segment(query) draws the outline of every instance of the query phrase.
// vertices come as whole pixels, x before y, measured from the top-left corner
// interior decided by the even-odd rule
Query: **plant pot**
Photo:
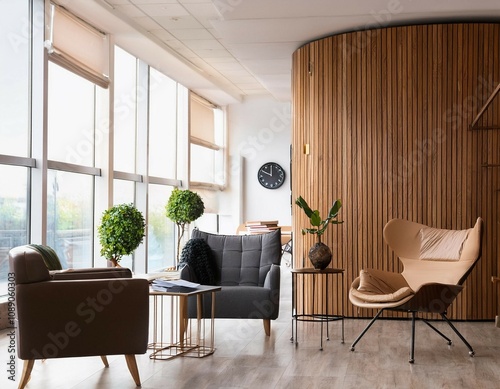
[[[323,243],[315,243],[309,250],[308,256],[311,262],[315,269],[323,270],[329,265],[332,259],[332,253],[329,247]]]

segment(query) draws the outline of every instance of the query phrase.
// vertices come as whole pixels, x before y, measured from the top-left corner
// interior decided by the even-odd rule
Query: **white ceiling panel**
[[[310,41],[338,33],[403,24],[461,21],[500,21],[500,0],[360,0],[347,2],[343,0],[65,0],[61,0],[68,9],[82,13],[90,21],[101,20],[100,28],[116,35],[115,40],[122,42],[140,41],[131,36],[122,26],[114,28],[102,21],[104,13],[109,13],[136,29],[136,33],[151,37],[166,48],[165,57],[170,51],[192,71],[199,73],[199,78],[188,76],[185,84],[198,93],[214,99],[216,103],[223,104],[223,95],[241,98],[246,95],[269,94],[280,100],[290,100],[291,59],[294,51]],[[161,63],[162,54],[156,51],[150,55]],[[176,71],[182,81],[189,71]],[[102,12],[96,12],[96,6],[101,8]]]
[[[188,29],[172,29],[168,32],[178,39],[182,40],[205,39],[214,39],[214,37],[208,29],[202,28],[192,28]]]
[[[153,16],[152,18],[160,24],[164,28],[168,31],[172,29],[179,29],[204,28],[193,16],[178,16],[174,17],[164,16]]]
[[[225,45],[234,56],[244,62],[249,59],[285,59],[289,60],[291,65],[291,54],[303,44],[300,42],[287,42],[285,43],[255,43],[227,44]]]
[[[193,50],[226,50],[223,45],[220,44],[216,39],[192,40],[185,39],[183,41],[186,45],[187,46]]]
[[[140,6],[141,10],[145,13],[152,17],[159,17],[163,16],[174,17],[181,17],[190,15],[188,11],[181,5],[177,3],[173,4],[171,3],[165,3],[161,4],[145,4]]]

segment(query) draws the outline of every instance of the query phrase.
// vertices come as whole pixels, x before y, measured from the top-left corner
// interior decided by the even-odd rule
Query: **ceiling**
[[[258,0],[60,0],[59,3],[102,29],[115,35],[116,43],[137,54],[141,50],[148,51],[151,65],[158,67],[186,86],[222,105],[242,100],[245,96],[260,95],[272,96],[280,101],[289,101],[291,89],[291,59],[293,51],[309,41],[337,33],[392,25],[442,21],[500,21],[500,2],[496,0]],[[154,43],[153,47],[144,42],[144,37]],[[184,65],[185,70],[173,69],[176,65]]]

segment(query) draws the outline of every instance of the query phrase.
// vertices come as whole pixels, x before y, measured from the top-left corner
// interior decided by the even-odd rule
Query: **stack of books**
[[[180,279],[174,280],[170,280],[158,278],[151,282],[151,286],[152,290],[159,292],[177,292],[186,293],[191,292],[197,289],[200,285],[200,284],[187,281]]]
[[[247,230],[247,234],[261,234],[265,233],[270,232],[279,228],[278,226],[278,222],[277,220],[274,220],[270,221],[247,221],[245,224]]]

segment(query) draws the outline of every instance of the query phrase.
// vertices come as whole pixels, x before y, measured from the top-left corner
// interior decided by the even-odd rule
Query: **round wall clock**
[[[258,171],[258,180],[261,185],[266,188],[271,189],[276,189],[280,187],[284,183],[285,177],[285,172],[283,168],[278,164],[274,162],[266,162]]]

